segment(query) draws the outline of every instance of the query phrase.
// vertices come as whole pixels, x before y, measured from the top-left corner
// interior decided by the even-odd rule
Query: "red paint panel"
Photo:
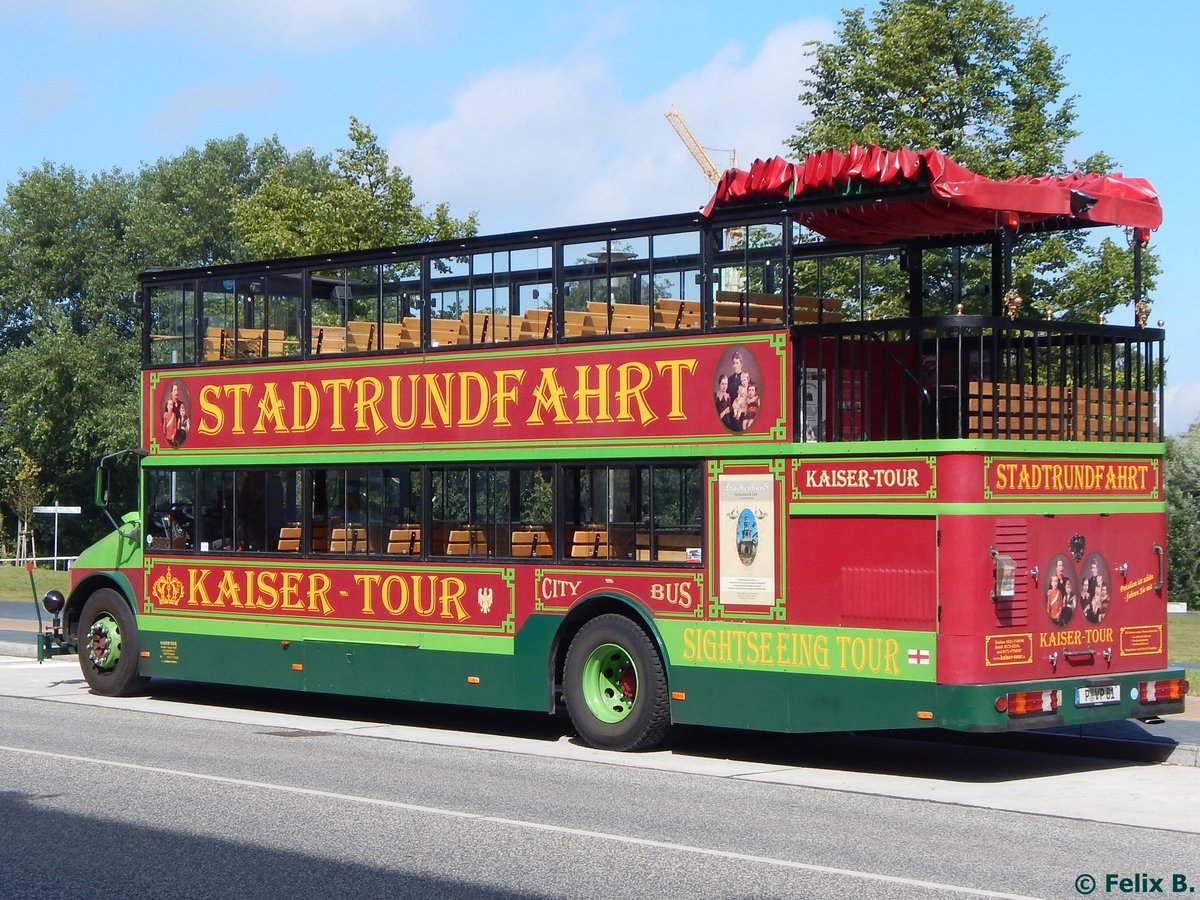
[[[222,615],[245,619],[299,621],[309,623],[363,624],[378,627],[413,624],[447,626],[463,632],[499,630],[514,611],[514,589],[498,570],[434,567],[338,567],[251,565],[225,560],[196,559],[154,562],[145,575],[145,599],[155,613],[191,616]]]
[[[941,518],[942,539],[939,589],[943,609],[938,649],[939,681],[951,683],[987,683],[1039,678],[1095,676],[1165,667],[1165,585],[1156,591],[1162,570],[1154,546],[1165,547],[1165,521],[1163,515],[1115,513],[1111,515],[947,516]],[[1014,596],[993,600],[994,580],[991,548],[1012,558],[1016,568]]]
[[[516,348],[504,355],[458,352],[431,355],[313,362],[303,366],[262,362],[246,367],[211,367],[172,374],[146,373],[143,384],[144,445],[153,453],[184,454],[236,450],[245,452],[360,445],[383,447],[434,441],[438,443],[551,445],[562,440],[657,442],[719,439],[762,444],[775,444],[788,434],[784,376],[790,370],[787,346],[773,346],[774,334],[745,334],[730,342],[660,338],[637,346],[589,347],[585,354],[572,349]]]
[[[788,582],[787,605],[788,621],[793,624],[921,630],[932,631],[936,626],[937,584],[935,574],[936,531],[934,518],[892,519],[857,517],[795,517],[789,520],[787,572]]]

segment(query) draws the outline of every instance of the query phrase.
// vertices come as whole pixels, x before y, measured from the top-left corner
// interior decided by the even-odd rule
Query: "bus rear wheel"
[[[564,679],[567,709],[574,726],[583,740],[597,748],[625,751],[650,749],[662,743],[670,724],[666,677],[662,660],[647,634],[631,620],[621,615],[609,614],[597,617],[584,625],[570,643],[566,657]]]
[[[129,696],[144,689],[149,679],[138,673],[140,643],[135,618],[128,604],[121,595],[110,589],[101,589],[94,592],[85,603],[79,622],[78,643],[80,664],[84,676],[92,692],[105,696]]]

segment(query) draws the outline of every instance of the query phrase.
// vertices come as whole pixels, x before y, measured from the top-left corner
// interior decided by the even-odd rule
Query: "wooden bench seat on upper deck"
[[[673,298],[657,298],[654,305],[653,322],[655,330],[673,330],[696,329],[700,328],[700,304],[698,300],[681,300]]]
[[[1070,440],[1074,429],[1072,395],[1072,388],[1042,384],[1017,384],[1005,382],[971,381],[968,386],[966,401],[967,415],[967,437],[999,437],[1013,439]]]
[[[969,385],[966,399],[967,417],[967,437],[996,437],[1014,439],[1096,441],[1154,441],[1158,434],[1155,415],[1155,396],[1154,392],[1103,387],[1093,388],[1052,385],[972,381]]]
[[[372,321],[358,320],[347,321],[345,339],[347,352],[356,353],[373,351],[377,349],[376,336],[376,323]]]
[[[1074,388],[1074,440],[1129,441],[1145,442],[1158,440],[1155,412],[1156,395],[1153,391],[1110,388]]]
[[[519,339],[524,340],[538,340],[543,341],[552,340],[554,336],[552,311],[548,309],[527,309],[523,314],[519,331]]]
[[[714,306],[714,322],[717,327],[745,324],[779,324],[783,322],[783,295],[752,292],[743,293],[727,291],[717,291]],[[822,298],[795,294],[792,298],[792,324],[830,323],[842,321],[841,303],[835,298]]]
[[[339,326],[324,326],[312,325],[311,349],[312,355],[338,354],[346,353],[347,348],[347,328]]]
[[[640,333],[651,331],[653,307],[630,303],[605,303],[601,301],[588,301],[587,308],[595,324],[597,333],[604,334]]]

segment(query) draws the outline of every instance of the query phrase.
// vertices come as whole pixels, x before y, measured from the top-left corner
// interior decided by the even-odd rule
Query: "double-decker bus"
[[[787,732],[913,728],[1002,731],[1181,713],[1188,684],[1166,660],[1162,406],[1163,328],[1148,327],[1139,271],[1142,246],[1162,215],[1149,183],[1115,175],[986,180],[934,152],[856,148],[727,172],[703,212],[271,261],[143,273],[141,507],[77,560],[63,618],[93,691],[126,695],[154,677],[553,713],[563,703],[581,739],[599,748],[642,749],[660,744],[672,722]],[[1020,297],[1011,275],[1014,246],[1096,226],[1117,226],[1133,244],[1134,323],[1076,322],[1046,297]]]

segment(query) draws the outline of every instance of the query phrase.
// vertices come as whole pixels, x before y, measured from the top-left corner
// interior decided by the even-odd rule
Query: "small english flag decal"
[[[910,649],[908,652],[908,663],[912,665],[928,665],[930,661],[929,651],[921,649]]]

